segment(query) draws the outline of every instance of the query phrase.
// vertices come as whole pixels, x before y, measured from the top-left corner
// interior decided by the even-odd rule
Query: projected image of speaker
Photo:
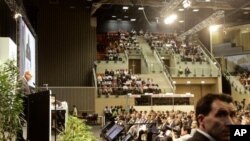
[[[123,141],[132,141],[132,135],[131,134],[127,134],[122,140]]]
[[[108,141],[114,141],[119,138],[119,136],[124,129],[124,127],[120,125],[116,124],[113,126],[106,132],[105,137]]]

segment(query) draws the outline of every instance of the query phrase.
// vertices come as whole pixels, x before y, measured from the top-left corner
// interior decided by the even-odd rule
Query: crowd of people
[[[104,112],[105,116],[110,115],[107,119],[112,120],[117,124],[123,126],[125,130],[123,134],[128,134],[132,135],[134,141],[143,141],[141,140],[149,141],[195,141],[199,140],[206,141],[229,141],[230,139],[229,125],[235,125],[233,124],[244,125],[250,125],[250,110],[248,106],[240,109],[238,109],[236,104],[232,97],[226,94],[208,94],[199,100],[195,108],[195,111],[185,112],[187,111],[177,111],[171,110],[167,111],[156,111],[152,110],[148,111],[138,111],[131,106],[129,110],[125,110],[122,106],[105,107]],[[242,101],[241,105],[245,103]]]
[[[103,39],[99,42],[105,42],[103,43],[99,43],[98,47],[101,48],[103,48],[104,52],[99,51],[99,53],[104,54],[104,60],[114,61],[121,60],[120,53],[124,53],[125,50],[129,50],[127,51],[133,50],[140,51],[140,47],[139,43],[137,39],[137,34],[131,31],[130,33],[120,31],[116,33],[107,33],[107,37],[106,40],[108,41],[102,41]]]
[[[101,95],[107,95],[105,96],[112,95],[125,95],[129,93],[134,94],[139,94],[150,93],[157,94],[161,92],[161,90],[158,84],[155,83],[152,78],[148,78],[145,80],[143,80],[140,76],[136,74],[132,74],[132,72],[131,71],[127,69],[111,70],[110,71],[106,69],[104,74],[99,74],[97,75],[98,93],[101,97]]]
[[[240,82],[245,88],[246,89],[250,91],[250,73],[246,71],[242,72],[241,73],[239,72],[237,76]]]

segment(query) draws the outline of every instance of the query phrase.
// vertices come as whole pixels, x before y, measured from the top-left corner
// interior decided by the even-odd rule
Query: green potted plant
[[[23,104],[22,95],[20,90],[21,86],[21,84],[18,80],[18,78],[19,72],[14,60],[9,60],[4,63],[0,65],[0,140],[3,141],[10,141],[14,139],[18,130],[21,130],[21,123],[20,114],[22,113],[23,109]]]
[[[78,118],[73,116],[69,116],[66,125],[65,130],[60,133],[59,136],[59,140],[62,141],[98,141],[91,131],[90,132],[90,127],[85,124],[86,123],[82,120]]]

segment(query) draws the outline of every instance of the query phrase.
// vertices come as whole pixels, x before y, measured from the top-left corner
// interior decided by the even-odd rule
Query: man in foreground
[[[230,141],[230,132],[229,125],[236,124],[236,107],[234,107],[232,98],[228,95],[224,94],[207,94],[207,95],[201,98],[198,102],[195,109],[196,111],[196,119],[198,124],[198,128],[196,132],[194,134],[188,141]]]

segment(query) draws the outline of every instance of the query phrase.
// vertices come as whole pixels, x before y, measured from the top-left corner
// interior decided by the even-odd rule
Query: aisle
[[[92,133],[93,133],[96,138],[100,141],[105,141],[101,138],[100,137],[101,129],[102,129],[101,125],[90,125]]]

